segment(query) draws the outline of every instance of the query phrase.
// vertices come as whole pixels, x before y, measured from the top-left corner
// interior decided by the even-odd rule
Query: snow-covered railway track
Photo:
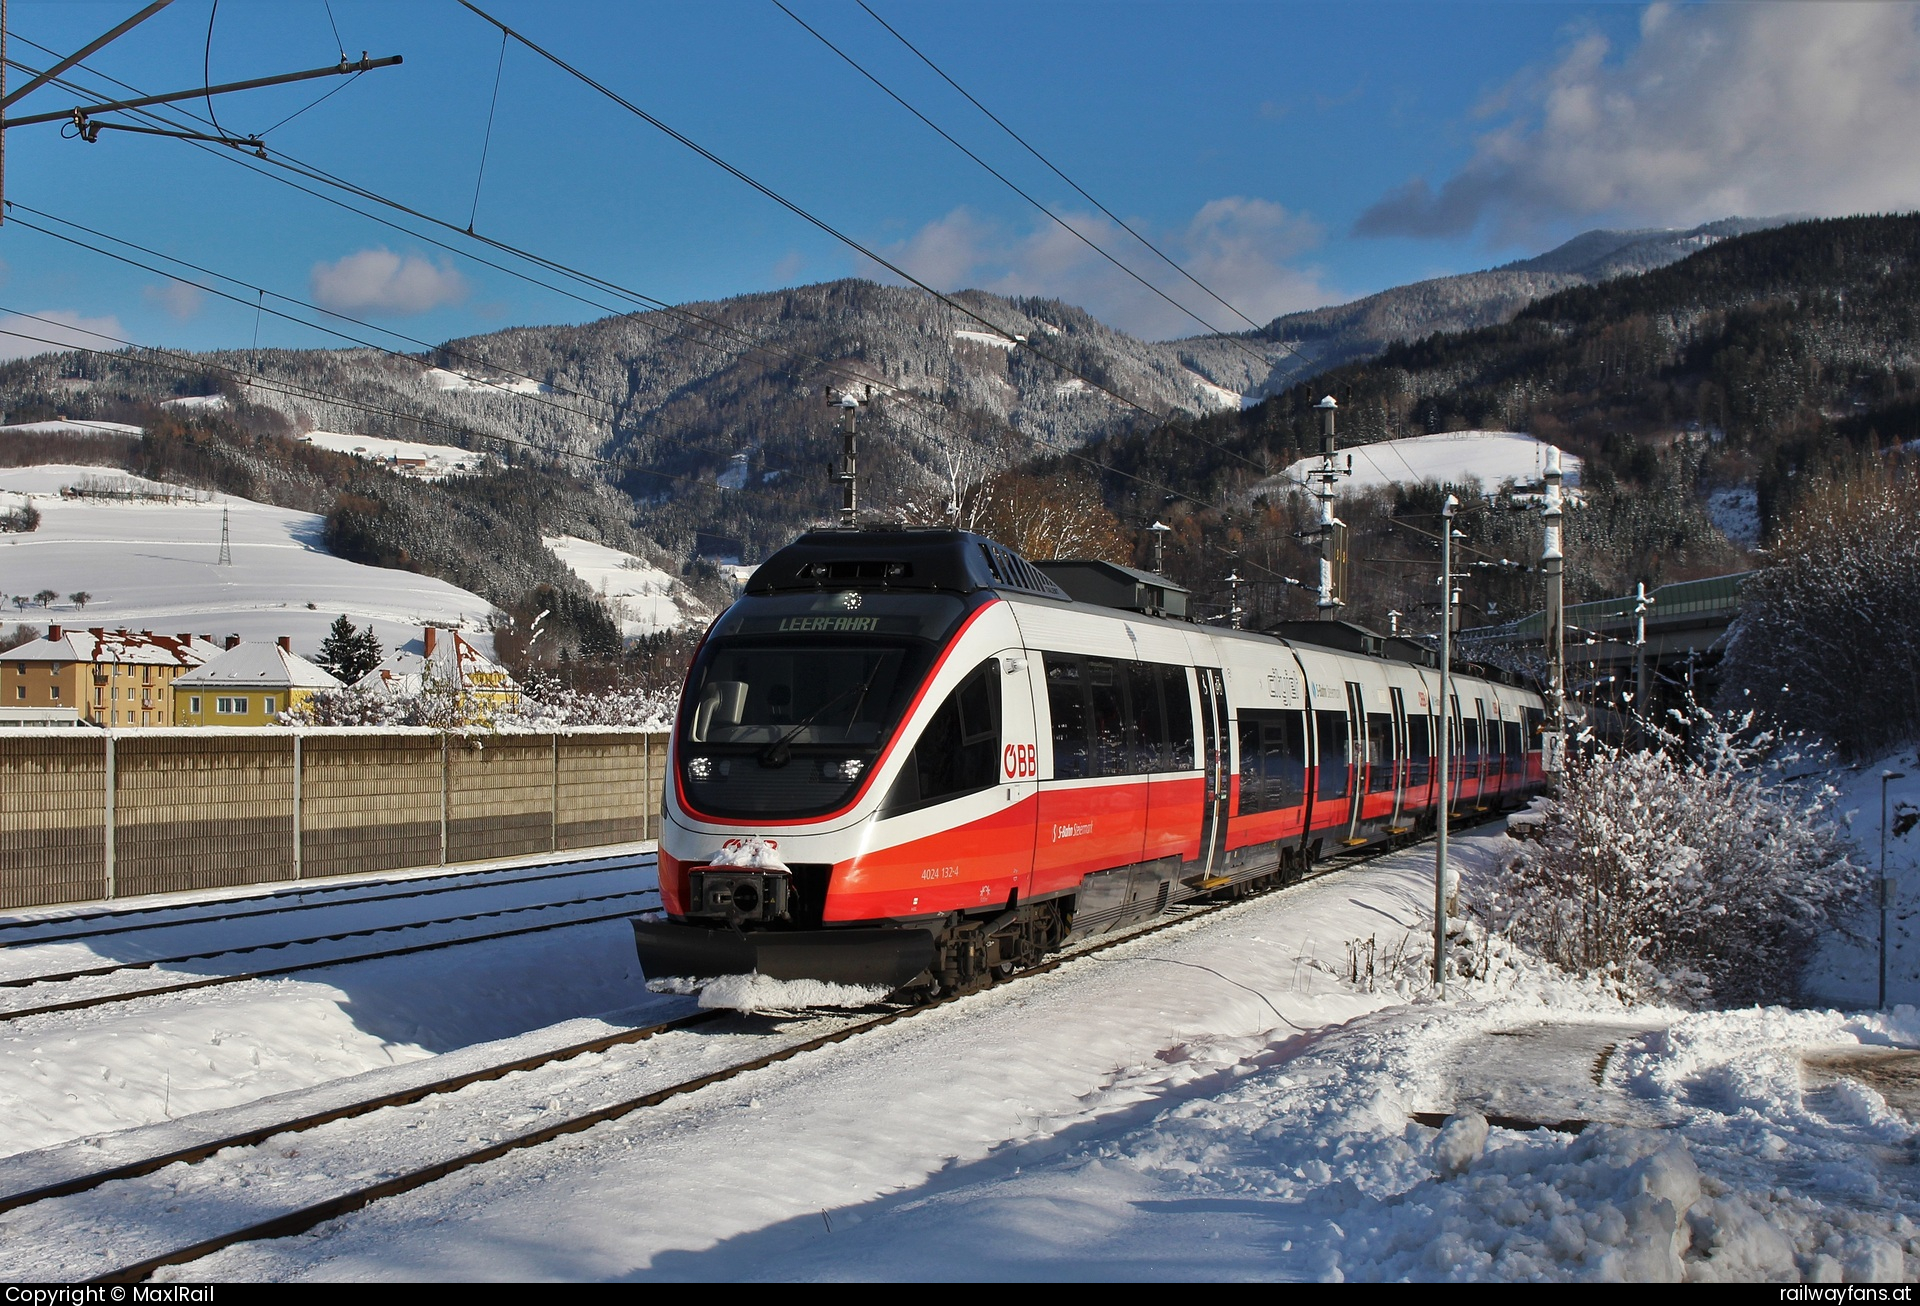
[[[146,931],[225,923],[250,918],[283,916],[291,912],[320,910],[489,889],[651,866],[656,861],[653,853],[614,858],[601,853],[590,856],[458,871],[410,880],[374,880],[341,885],[310,884],[227,900],[88,912],[0,923],[0,950],[120,936]]]
[[[629,904],[620,910],[579,916],[475,934],[465,934],[372,951],[315,956],[276,966],[91,994],[0,1011],[0,1023],[159,996],[175,994],[363,962],[386,959],[625,918],[645,909],[644,901],[657,897],[657,889],[651,887],[559,901],[510,907],[424,921],[415,921],[235,949],[226,949],[176,961],[196,960],[251,951],[266,951],[294,947],[319,948],[322,944],[460,923],[617,902]],[[77,983],[84,978],[101,978],[167,963],[143,961],[60,976],[30,978],[26,983]]]
[[[750,1030],[750,1018],[702,1012],[420,1088],[389,1100],[381,1097],[300,1119],[259,1126],[230,1138],[205,1140],[182,1154],[74,1179],[41,1194],[22,1193],[16,1207],[96,1190],[105,1199],[122,1179],[163,1182],[167,1166],[197,1163],[232,1149],[253,1149],[264,1172],[278,1164],[262,1145],[271,1139],[280,1158],[299,1157],[301,1147],[283,1148],[289,1136],[352,1120],[370,1124],[384,1112],[450,1096],[471,1085],[503,1080],[514,1071],[540,1072],[575,1058],[708,1024],[709,1046],[738,1040],[776,1046],[717,1065],[701,1064],[703,1048],[689,1044],[685,1067],[699,1072],[672,1078],[672,1055],[653,1065],[644,1091],[603,1099],[583,1110],[547,1112],[555,1117],[518,1132],[485,1133],[499,1128],[499,1103],[469,1103],[470,1114],[485,1122],[467,1144],[409,1164],[367,1137],[349,1149],[362,1165],[372,1156],[392,1164],[390,1171],[354,1176],[313,1200],[283,1202],[280,1209],[248,1224],[201,1233],[191,1218],[182,1227],[151,1228],[152,1216],[136,1216],[194,1187],[190,1181],[180,1180],[158,1192],[144,1187],[77,1222],[69,1212],[49,1212],[48,1227],[68,1240],[94,1227],[124,1243],[128,1230],[151,1232],[149,1246],[172,1237],[172,1245],[101,1272],[76,1264],[46,1267],[57,1277],[87,1276],[99,1283],[142,1282],[167,1266],[185,1264],[238,1244],[296,1235],[384,1199],[411,1192],[458,1172],[600,1125],[977,995],[978,990],[878,1012],[818,1016],[771,1036]],[[1093,940],[1014,975],[997,986],[1003,988],[1231,908],[1246,898],[1231,902],[1191,903],[1140,927]],[[1247,898],[1283,890],[1365,862],[1384,849],[1332,858],[1309,876]],[[531,1077],[523,1085],[499,1085],[525,1099],[537,1083]],[[212,1203],[231,1222],[231,1190]],[[8,1222],[17,1235],[28,1233],[18,1216]],[[286,1197],[310,1196],[310,1187]],[[227,1162],[245,1166],[244,1155]]]

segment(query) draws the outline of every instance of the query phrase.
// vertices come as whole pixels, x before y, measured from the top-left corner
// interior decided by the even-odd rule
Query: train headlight
[[[821,765],[820,771],[822,779],[830,781],[850,782],[859,778],[865,768],[865,762],[858,759],[824,761]]]
[[[695,780],[702,781],[711,779],[714,774],[713,758],[701,756],[690,758],[687,763],[687,770],[689,777]]]

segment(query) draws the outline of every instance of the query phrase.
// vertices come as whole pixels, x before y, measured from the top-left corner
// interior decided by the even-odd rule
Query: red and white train
[[[1181,619],[1185,594],[1163,578],[1095,562],[1031,563],[989,539],[959,531],[898,530],[809,533],[768,560],[709,631],[688,674],[670,747],[658,865],[664,918],[634,922],[641,962],[650,979],[757,973],[899,989],[964,988],[1031,962],[1069,939],[1126,925],[1179,903],[1299,874],[1325,853],[1415,835],[1436,816],[1439,673],[1426,649],[1339,623],[1302,623],[1278,634],[1212,628]],[[1541,786],[1540,695],[1489,677],[1452,676],[1450,812],[1515,805]]]

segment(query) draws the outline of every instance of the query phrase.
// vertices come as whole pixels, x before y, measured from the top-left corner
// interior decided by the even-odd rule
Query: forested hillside
[[[1169,513],[1193,518],[1174,542],[1183,576],[1218,602],[1232,558],[1256,549],[1261,570],[1304,577],[1306,550],[1290,538],[1301,522],[1290,488],[1262,476],[1318,447],[1316,401],[1329,392],[1339,400],[1342,444],[1438,431],[1487,428],[1524,431],[1559,444],[1587,460],[1589,506],[1569,519],[1570,543],[1586,555],[1568,571],[1579,597],[1738,565],[1739,557],[1707,522],[1702,497],[1716,487],[1752,486],[1765,525],[1779,518],[1800,479],[1871,446],[1920,438],[1920,216],[1808,221],[1725,240],[1678,263],[1600,285],[1570,288],[1531,304],[1506,323],[1394,345],[1375,360],[1338,367],[1244,412],[1173,423],[1103,443],[1109,500],[1129,522]],[[1488,553],[1529,561],[1538,522],[1490,514],[1474,528]],[[1527,604],[1529,580],[1488,578],[1482,593],[1498,609]],[[1278,585],[1255,597],[1269,611],[1304,611],[1301,594]],[[1170,504],[1157,484],[1236,510],[1208,513]],[[1427,601],[1382,582],[1383,597],[1360,614],[1379,621],[1390,602]],[[1383,537],[1356,545],[1356,556],[1387,556]],[[1422,505],[1404,502],[1382,508],[1385,531],[1395,510],[1416,513]]]

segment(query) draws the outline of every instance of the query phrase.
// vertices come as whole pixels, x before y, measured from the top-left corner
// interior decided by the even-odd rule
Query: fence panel
[[[117,776],[115,807],[116,893],[120,896],[220,887],[293,878],[293,781],[291,736],[279,731],[257,737],[126,734],[116,738]]]
[[[588,847],[657,837],[666,747],[664,735],[622,731],[443,737],[419,732],[323,731],[293,734],[161,729],[105,736],[91,731],[0,735],[0,909],[368,872]]]
[[[303,810],[302,871],[304,877],[321,877],[435,864],[441,861],[442,745],[438,737],[418,735],[349,735],[315,734],[303,738],[302,806]]]
[[[552,736],[452,736],[448,740],[448,795],[447,861],[461,861],[510,856],[550,850],[553,846],[554,743]]]
[[[0,738],[0,909],[96,898],[105,894],[105,739],[92,734],[55,738],[39,735]]]
[[[648,838],[653,807],[648,790],[647,736],[638,733],[570,736],[561,739],[557,818],[559,848],[572,849]]]

